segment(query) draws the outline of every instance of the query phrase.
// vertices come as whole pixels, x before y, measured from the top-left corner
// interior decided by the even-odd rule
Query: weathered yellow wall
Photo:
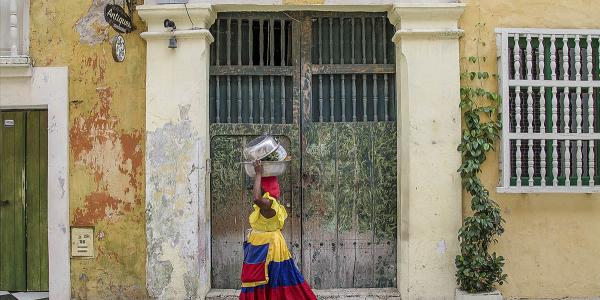
[[[30,50],[35,66],[69,66],[69,134],[70,216],[71,226],[95,226],[95,259],[71,259],[72,299],[107,299],[121,296],[127,299],[145,298],[147,294],[145,278],[146,238],[145,232],[144,177],[145,87],[145,44],[139,35],[145,25],[135,16],[134,21],[138,28],[136,32],[124,34],[127,48],[126,60],[122,63],[113,62],[109,40],[116,32],[104,22],[103,11],[105,4],[113,2],[106,0],[81,1],[59,0],[31,0]]]
[[[600,216],[600,195],[596,194],[495,194],[495,188],[498,182],[498,153],[490,156],[484,167],[483,178],[486,185],[492,192],[492,198],[498,202],[506,219],[505,232],[494,249],[507,259],[505,270],[508,275],[508,284],[499,287],[505,297],[523,297],[556,298],[564,296],[579,297],[600,296]],[[461,19],[461,26],[465,31],[465,35],[461,40],[461,57],[476,55],[476,43],[472,40],[477,37],[477,23],[485,23],[480,35],[488,46],[480,48],[480,54],[490,58],[484,66],[487,71],[497,73],[495,36],[493,32],[495,28],[504,27],[561,28],[600,28],[600,0],[468,0],[466,10]],[[469,213],[469,199],[465,196],[464,207],[465,215]],[[489,87],[494,90],[498,89],[494,81]]]

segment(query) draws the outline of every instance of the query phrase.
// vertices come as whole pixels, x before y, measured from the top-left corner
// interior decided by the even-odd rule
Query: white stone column
[[[403,299],[453,299],[456,285],[454,259],[459,252],[457,235],[462,219],[461,181],[457,170],[462,160],[457,148],[461,138],[461,112],[459,108],[460,77],[458,36],[463,32],[457,28],[457,22],[463,10],[463,4],[449,4],[397,4],[390,10],[388,16],[397,29],[393,39],[396,44],[398,139],[398,152],[399,238],[398,283]]]
[[[137,8],[138,13],[147,22],[148,30],[141,35],[147,42],[146,105],[146,216],[147,242],[147,286],[150,297],[166,299],[202,299],[210,287],[210,241],[208,183],[209,178],[207,164],[209,157],[209,65],[210,43],[214,40],[208,29],[216,17],[209,4],[188,4],[187,11],[183,4],[167,5],[142,5]],[[172,33],[162,26],[166,18],[174,21],[177,29]],[[177,40],[177,49],[168,48],[169,40],[173,35]]]

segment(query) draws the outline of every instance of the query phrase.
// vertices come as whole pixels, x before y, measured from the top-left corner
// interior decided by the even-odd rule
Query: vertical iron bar
[[[227,122],[230,123],[231,123],[231,116],[232,112],[231,103],[231,88],[230,75],[227,75]]]
[[[248,76],[249,82],[249,123],[253,123],[254,122],[253,111],[254,102],[253,97],[253,79],[252,81],[253,76]]]
[[[241,44],[242,36],[241,38],[242,28],[242,19],[237,19],[238,26],[237,43],[238,65],[242,66],[242,55],[241,57],[242,49]],[[242,123],[242,100],[241,75],[237,75],[238,91],[238,123]]]
[[[216,49],[216,64],[217,66],[220,65],[220,21],[218,18],[216,21],[216,41],[215,45]]]
[[[352,96],[353,118],[353,122],[357,122],[356,111],[356,74],[352,74]],[[355,18],[351,18],[352,31],[351,29],[352,36],[352,40],[351,44],[352,48],[352,56],[351,61],[353,65],[355,62]]]
[[[231,18],[228,18],[227,21],[227,65],[230,66],[231,64]]]
[[[231,66],[231,18],[227,18],[227,58],[226,60],[227,66]],[[227,123],[231,123],[231,115],[232,111],[231,104],[231,86],[230,77],[228,74],[227,79]]]
[[[242,55],[241,57],[242,49],[242,19],[239,19],[237,20],[238,26],[237,43],[238,65],[242,65]]]
[[[275,65],[274,52],[275,47],[274,38],[274,18],[270,16],[269,23],[269,38],[268,42],[270,54],[270,60],[268,65],[272,65],[273,66]]]
[[[253,19],[249,19],[248,21],[249,41],[249,65],[251,66],[254,64],[253,59]],[[253,109],[253,76],[248,76],[249,84],[249,123],[253,123],[254,122]]]
[[[388,90],[388,75],[386,72],[384,75],[384,121],[386,121],[390,120],[389,115],[389,111],[388,105],[389,107]],[[383,18],[383,36],[382,40],[383,56],[383,63],[387,65],[387,45],[386,41],[387,37],[386,26],[387,18],[385,15]]]
[[[274,77],[272,74],[270,77],[270,100],[270,114],[271,124],[275,123],[274,122],[274,106],[275,102],[274,91]]]
[[[345,105],[346,107],[345,98],[345,75],[341,73],[341,106],[342,122],[346,122],[345,111]],[[340,59],[340,63],[344,65],[344,32],[343,27],[344,19],[340,17],[340,52],[341,54]]]
[[[220,123],[220,103],[221,99],[220,94],[220,76],[217,75],[216,78],[216,102],[215,100],[216,106],[216,123]]]
[[[366,74],[362,74],[363,82],[362,99],[363,97],[363,122],[364,122],[368,121],[367,112],[367,76]],[[365,23],[365,17],[361,17],[361,36],[362,44],[361,42],[362,48],[362,63],[366,65],[366,43],[365,30],[366,32]]]
[[[242,121],[242,95],[241,80],[242,76],[240,75],[237,76],[238,90],[238,118],[237,116],[238,123],[241,123]]]
[[[264,51],[264,40],[263,23],[263,19],[259,19],[259,45],[260,63],[261,67],[264,63],[263,59]]]
[[[378,122],[378,93],[377,74],[375,73],[371,76],[373,76],[373,84],[374,82],[373,91],[373,97],[374,117],[374,122]],[[376,54],[376,30],[375,32],[376,19],[374,16],[372,19],[372,43],[373,59],[372,63],[375,64],[377,63]]]
[[[284,124],[286,123],[286,107],[285,103],[286,101],[285,82],[285,76],[281,76],[280,78],[281,84],[281,123]]]
[[[334,114],[334,81],[333,74],[330,74],[330,107],[330,122],[334,122],[335,121]],[[332,24],[333,22],[333,18],[329,18],[329,58],[330,64],[334,64],[333,57],[333,28]]]
[[[282,19],[280,21],[280,50],[281,62],[281,66],[285,66],[286,65],[285,60],[285,21],[286,20]]]
[[[253,65],[253,19],[249,19],[248,21],[249,27],[248,32],[249,30],[249,65]]]
[[[260,87],[259,92],[259,119],[261,124],[264,123],[264,80],[263,75],[260,75],[259,78]],[[264,38],[263,23],[263,19],[259,19],[259,53],[260,57],[259,62],[260,66],[264,65],[264,59],[263,61],[264,53]]]
[[[319,121],[323,123],[323,88],[322,75],[320,74],[318,75],[319,79]],[[322,62],[322,54],[323,50],[322,35],[322,18],[318,18],[318,26],[319,43],[318,47],[319,51],[319,63],[321,66]]]
[[[260,75],[259,77],[260,85],[259,96],[260,116],[260,122],[261,124],[264,123],[264,82],[263,75]]]

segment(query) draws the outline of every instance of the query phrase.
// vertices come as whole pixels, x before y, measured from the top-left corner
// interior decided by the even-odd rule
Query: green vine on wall
[[[480,37],[482,24],[478,24],[477,49],[477,55],[468,57],[461,75],[462,83],[460,93],[460,105],[466,127],[463,129],[461,142],[458,148],[462,155],[462,163],[458,171],[461,176],[463,186],[470,196],[473,215],[465,218],[462,226],[458,233],[460,248],[460,254],[455,257],[457,283],[461,289],[470,293],[488,292],[493,290],[496,283],[502,285],[506,280],[507,275],[503,273],[504,258],[494,253],[489,253],[489,246],[493,243],[497,243],[497,239],[504,231],[503,224],[504,220],[501,216],[499,206],[490,197],[489,192],[482,183],[479,175],[483,164],[489,151],[495,150],[494,144],[500,137],[501,126],[499,109],[500,103],[500,96],[496,93],[485,88],[485,81],[495,77],[482,70],[482,65],[486,60],[486,56],[479,56],[479,46],[485,46]]]

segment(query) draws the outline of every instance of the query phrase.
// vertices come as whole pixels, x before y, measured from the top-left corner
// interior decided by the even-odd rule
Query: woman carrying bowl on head
[[[249,217],[249,221],[252,228],[244,245],[244,258],[241,276],[242,288],[239,300],[300,300],[307,299],[316,300],[316,297],[296,266],[281,231],[287,217],[286,208],[277,201],[280,196],[279,184],[276,176],[263,177],[263,164],[261,160],[255,160],[253,164],[254,169],[253,202],[254,210]],[[272,151],[281,153],[262,158],[269,160],[281,161],[286,158],[281,156],[282,151]]]

